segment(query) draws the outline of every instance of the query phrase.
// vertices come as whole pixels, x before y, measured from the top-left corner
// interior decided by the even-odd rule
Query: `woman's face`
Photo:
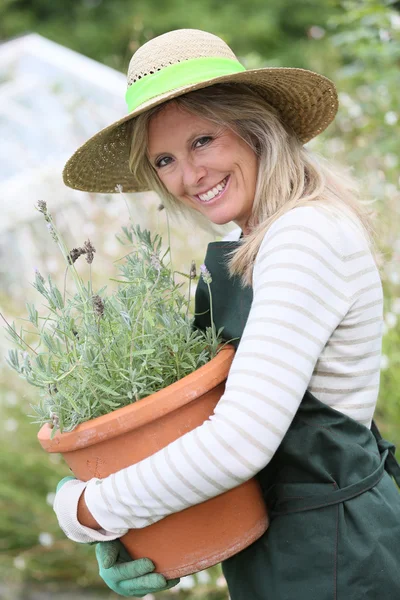
[[[233,221],[245,231],[252,209],[255,193],[258,165],[256,154],[237,134],[206,119],[193,115],[172,102],[150,120],[148,134],[148,156],[161,181],[170,193],[187,206],[196,210],[216,224],[223,224]]]

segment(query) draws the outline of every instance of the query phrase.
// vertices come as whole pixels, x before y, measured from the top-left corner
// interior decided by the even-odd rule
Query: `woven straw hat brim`
[[[91,192],[106,193],[115,193],[117,185],[121,185],[124,192],[138,192],[149,191],[138,185],[129,169],[130,141],[130,121],[140,114],[167,101],[192,91],[212,86],[217,83],[228,82],[245,83],[255,87],[268,103],[277,109],[282,119],[295,133],[301,142],[305,143],[326,129],[335,117],[338,107],[338,99],[334,84],[327,78],[311,71],[297,68],[275,68],[275,67],[243,71],[239,73],[222,76],[199,83],[178,88],[158,96],[142,104],[135,110],[94,135],[72,155],[66,164],[63,173],[64,184],[74,189]]]

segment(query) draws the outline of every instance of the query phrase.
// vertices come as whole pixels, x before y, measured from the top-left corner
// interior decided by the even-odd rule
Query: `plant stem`
[[[66,283],[68,271],[68,265],[65,270],[64,278],[64,282],[63,299],[64,304],[65,306],[66,290]]]
[[[64,279],[63,301],[64,307],[65,307],[66,288],[66,283],[68,271],[68,265],[65,270]],[[67,335],[65,333],[65,340],[67,351],[68,355],[70,351],[68,343]]]
[[[90,294],[92,297],[93,293],[92,278],[92,271],[91,262],[89,265],[89,274],[90,290]]]
[[[9,329],[12,330],[15,335],[22,341],[24,345],[28,348],[36,355],[38,354],[20,335],[15,331],[7,321],[1,312],[0,311],[0,315],[1,317],[4,321]]]
[[[209,291],[210,305],[210,315],[212,332],[214,343],[216,340],[216,331],[214,323],[213,314],[213,310],[212,295],[211,288],[209,283],[207,283],[208,291]]]
[[[175,285],[174,273],[171,248],[170,226],[170,222],[168,212],[165,208],[166,219],[167,221],[167,225],[168,245],[168,249],[170,261],[170,269],[172,273],[172,276],[173,282]]]
[[[190,276],[189,280],[189,284],[188,297],[186,313],[186,318],[188,318],[189,309],[191,297],[191,282],[192,278]]]
[[[157,277],[155,282],[146,295],[140,310],[136,318],[136,322],[140,323],[140,318],[146,304],[150,295],[151,295],[153,291],[156,287],[158,283],[160,276],[161,272],[161,268],[158,272]],[[133,356],[133,352],[134,336],[134,329],[132,325],[131,347],[130,348],[130,369],[132,369]],[[144,321],[142,324],[142,337],[144,334]]]

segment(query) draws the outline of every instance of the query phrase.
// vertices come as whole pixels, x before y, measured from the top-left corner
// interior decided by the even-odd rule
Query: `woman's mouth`
[[[205,203],[209,203],[214,200],[219,199],[225,192],[231,176],[227,175],[222,181],[212,188],[204,193],[195,196],[200,202]]]

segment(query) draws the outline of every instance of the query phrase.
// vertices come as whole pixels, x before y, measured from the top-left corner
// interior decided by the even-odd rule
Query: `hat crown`
[[[225,58],[237,60],[236,56],[226,43],[220,38],[210,33],[194,29],[180,29],[163,34],[147,42],[136,51],[130,62],[128,70],[128,87],[142,78],[160,71],[164,68],[190,59],[203,58]]]

